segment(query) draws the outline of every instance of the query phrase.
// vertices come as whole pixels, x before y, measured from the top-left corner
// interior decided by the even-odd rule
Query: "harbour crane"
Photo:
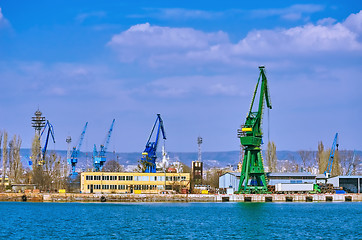
[[[113,124],[114,126],[115,119],[113,119],[112,123],[105,140],[103,144],[101,145],[100,146],[100,150],[98,153],[97,150],[96,146],[94,143],[93,155],[93,159],[94,171],[98,172],[98,171],[102,170],[102,168],[104,164],[106,161],[106,153],[110,139],[113,129]]]
[[[260,72],[251,103],[250,109],[245,122],[238,131],[238,136],[243,147],[244,151],[244,156],[242,164],[241,174],[238,192],[241,193],[265,193],[268,191],[261,152],[262,139],[263,135],[261,125],[262,127],[262,121],[264,105],[264,101],[266,102],[266,106],[270,109],[272,108],[266,74],[264,65],[259,67]],[[261,81],[259,103],[257,111],[253,111],[253,106],[260,81]]]
[[[39,137],[39,141],[43,135],[43,134],[47,128],[47,131],[45,143],[43,148],[42,149],[42,154],[41,159],[37,164],[40,166],[44,164],[45,162],[45,158],[48,144],[49,136],[51,135],[53,141],[55,144],[54,131],[52,124],[51,124],[48,119]]]
[[[327,178],[330,177],[332,170],[333,162],[335,154],[336,147],[338,152],[338,145],[339,147],[338,140],[338,133],[336,133],[335,136],[330,153],[328,161],[328,164],[326,169],[324,173],[324,174]]]
[[[69,159],[68,157],[68,162],[71,166],[72,167],[71,172],[71,176],[75,177],[77,174],[75,171],[76,166],[78,161],[78,155],[80,151],[80,150],[84,137],[87,127],[88,123],[87,121],[86,123],[78,141],[78,143],[77,145],[73,147],[70,157]]]
[[[160,114],[157,114],[157,117],[152,129],[151,133],[147,141],[145,149],[142,154],[141,162],[144,167],[144,172],[149,173],[156,173],[156,163],[157,155],[156,155],[160,134],[161,131],[164,140],[166,140],[166,136],[164,128],[163,121]],[[154,141],[151,141],[151,139],[154,134],[156,126],[157,126],[156,134],[155,139]]]

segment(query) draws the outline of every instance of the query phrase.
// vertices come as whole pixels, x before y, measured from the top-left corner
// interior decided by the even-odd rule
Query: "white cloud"
[[[165,9],[159,9],[159,11],[158,15],[162,18],[171,19],[176,19],[174,18],[181,19],[210,19],[219,16],[221,16],[221,13],[207,11],[197,10],[188,9],[176,8],[167,8]]]
[[[165,19],[180,20],[201,19],[215,19],[215,18],[223,16],[225,12],[221,12],[207,11],[191,9],[175,8],[148,8],[144,9],[146,13],[142,14],[132,14],[127,16],[130,18],[148,18]]]
[[[81,23],[90,18],[102,18],[106,16],[106,12],[102,11],[96,11],[94,12],[82,13],[76,16],[76,20]]]
[[[297,4],[286,8],[270,9],[265,9],[253,10],[251,14],[255,17],[261,17],[263,18],[273,16],[280,16],[280,18],[288,20],[297,20],[301,19],[307,15],[312,13],[319,12],[324,10],[324,6],[323,5],[311,4]]]
[[[108,45],[117,52],[122,62],[140,62],[144,66],[163,68],[189,67],[193,69],[212,70],[228,67],[237,67],[270,63],[284,67],[290,63],[299,64],[297,58],[310,58],[312,62],[317,56],[319,60],[324,57],[330,61],[330,54],[340,56],[361,55],[362,43],[360,38],[362,30],[362,12],[351,14],[345,21],[333,23],[333,19],[324,19],[315,24],[308,24],[287,29],[257,30],[251,32],[237,43],[230,42],[227,34],[221,31],[210,33],[204,32],[190,28],[177,28],[154,26],[148,23],[136,25],[121,33],[113,36]],[[298,7],[299,11],[304,8]]]
[[[191,51],[200,51],[205,50],[212,46],[222,43],[228,43],[228,35],[221,31],[214,33],[207,33],[190,28],[172,28],[168,27],[152,26],[148,23],[136,25],[121,33],[113,36],[111,40],[108,44],[110,46],[118,52],[121,60],[125,62],[130,62],[139,59],[143,59],[145,54],[149,58],[157,55],[162,58],[162,56],[171,56],[182,54],[180,55],[186,54]]]
[[[5,18],[2,12],[2,8],[0,6],[0,28],[6,26],[10,25],[9,24],[8,20]]]
[[[246,83],[242,84],[241,81],[240,76],[232,75],[216,75],[212,76],[200,75],[192,75],[190,76],[173,76],[161,78],[153,81],[143,87],[132,90],[132,94],[136,94],[140,95],[149,94],[163,98],[181,98],[195,96],[199,95],[202,96],[241,96],[245,95],[245,91],[243,90],[241,86],[245,87]]]

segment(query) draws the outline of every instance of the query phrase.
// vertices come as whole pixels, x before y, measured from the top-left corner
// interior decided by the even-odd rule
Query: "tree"
[[[268,142],[267,152],[266,159],[267,165],[269,169],[269,172],[276,172],[277,158],[276,151],[276,147],[274,142]]]
[[[122,165],[120,164],[115,160],[109,160],[111,161],[107,161],[103,167],[102,171],[105,172],[120,172],[124,171],[124,169]]]
[[[32,143],[31,156],[32,164],[33,166],[38,165],[38,163],[41,159],[41,146],[39,136],[36,134],[33,139]]]
[[[15,134],[13,138],[9,143],[9,182],[18,183],[22,182],[20,181],[23,175],[23,169],[20,157],[20,152],[21,142],[22,144],[21,138],[16,135]]]
[[[336,149],[333,161],[332,169],[331,174],[331,176],[336,176],[341,175],[340,157],[339,153],[338,149],[337,151]]]
[[[317,160],[318,168],[320,174],[323,174],[327,167],[328,161],[328,157],[326,151],[324,150],[324,146],[321,140],[318,144]]]
[[[6,131],[4,131],[3,134],[3,143],[2,160],[2,165],[3,169],[2,178],[2,189],[5,189],[5,178],[7,166],[7,159],[8,155],[7,148],[7,141],[8,135]]]
[[[209,185],[213,188],[218,188],[219,186],[219,174],[217,169],[211,169],[207,171],[206,172],[206,177],[203,181],[203,184]]]
[[[307,168],[309,163],[310,163],[310,160],[312,156],[312,152],[310,151],[303,150],[299,150],[298,152],[302,160],[303,168],[304,169],[306,169]]]

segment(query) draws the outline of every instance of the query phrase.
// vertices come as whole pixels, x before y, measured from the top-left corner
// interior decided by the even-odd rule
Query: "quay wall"
[[[335,202],[355,202],[362,201],[362,194],[228,194],[230,195],[224,194],[92,194],[70,193],[26,193],[28,194],[20,193],[0,193],[0,201],[47,202],[322,202],[326,201]]]

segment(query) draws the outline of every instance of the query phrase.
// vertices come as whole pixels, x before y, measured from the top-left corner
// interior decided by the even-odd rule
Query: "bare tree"
[[[104,172],[120,172],[124,171],[124,170],[123,166],[119,164],[116,160],[109,160],[111,161],[107,161],[104,166],[102,170]]]
[[[41,159],[41,146],[39,136],[36,134],[33,139],[32,143],[31,156],[32,164],[33,166],[38,165],[38,163]]]
[[[21,161],[20,156],[20,152],[21,142],[22,144],[21,138],[16,135],[15,134],[13,138],[9,143],[9,182],[18,183],[19,183],[22,176],[23,170]]]
[[[276,172],[277,158],[276,151],[276,147],[274,142],[268,142],[267,152],[266,156],[266,160],[269,170],[269,172]]]
[[[339,152],[340,159],[341,173],[342,175],[346,175],[351,172],[352,172],[353,168],[353,165],[354,155],[353,151],[347,150],[342,150],[340,151]]]
[[[331,176],[336,176],[341,175],[342,171],[341,173],[340,157],[339,152],[340,151],[336,150],[334,156],[332,167]]]
[[[312,156],[312,152],[310,151],[303,150],[299,150],[298,152],[301,158],[303,166],[303,169],[306,169],[310,163],[311,158]]]
[[[6,131],[4,131],[3,134],[3,143],[2,160],[3,173],[2,176],[2,189],[5,189],[5,178],[7,166],[7,159],[8,155],[7,148],[7,141],[8,135]]]

